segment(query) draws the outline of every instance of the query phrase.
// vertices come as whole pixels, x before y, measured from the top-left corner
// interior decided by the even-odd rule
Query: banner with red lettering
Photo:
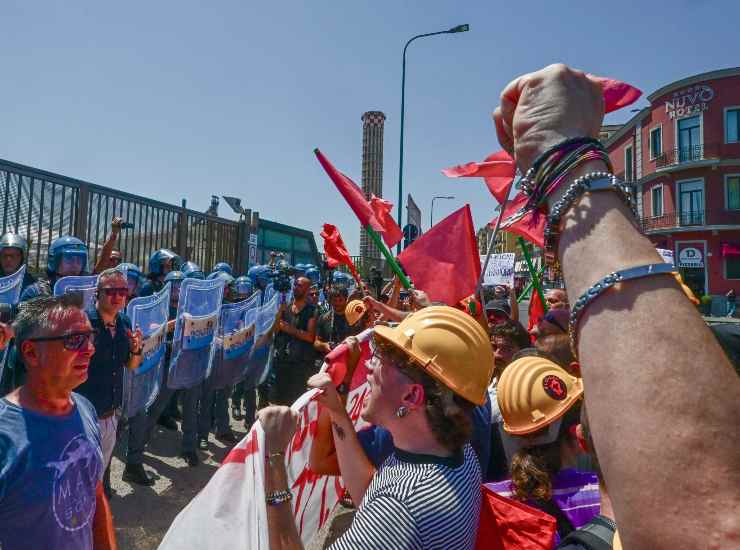
[[[179,550],[183,548],[197,548],[201,550],[215,550],[241,548],[253,550],[269,550],[264,483],[264,435],[259,422],[255,422],[247,436],[231,451],[204,489],[178,514],[160,545],[158,550]],[[286,468],[293,497],[292,503],[295,522],[305,546],[328,518],[344,492],[341,477],[314,474],[308,467],[311,447],[316,434],[319,411],[315,398],[318,390],[310,390],[300,397],[291,407],[300,414],[299,426],[286,452]],[[347,409],[357,431],[368,425],[359,416],[369,391],[365,363],[370,357],[370,339],[372,328],[358,335],[362,351],[359,363],[353,375],[347,400]],[[324,367],[336,384],[340,383],[346,372],[346,346],[340,345],[327,356]]]

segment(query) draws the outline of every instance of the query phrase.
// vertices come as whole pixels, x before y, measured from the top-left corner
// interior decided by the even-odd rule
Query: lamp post
[[[454,196],[434,196],[432,199],[431,203],[430,214],[430,230],[432,226],[433,228],[433,214],[434,202],[436,199],[440,199],[451,200],[455,198]]]
[[[403,158],[404,136],[405,98],[406,51],[409,45],[416,39],[443,34],[450,34],[469,31],[469,24],[462,24],[454,27],[448,30],[417,35],[408,40],[403,49],[402,76],[401,116],[400,125],[400,142],[399,165],[399,173],[397,213],[397,222],[400,227],[402,223],[403,176]],[[398,243],[396,253],[400,254],[402,244]]]

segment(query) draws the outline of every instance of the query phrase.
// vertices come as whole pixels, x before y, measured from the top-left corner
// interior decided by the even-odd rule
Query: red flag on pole
[[[334,268],[338,265],[347,265],[356,281],[360,284],[360,280],[359,276],[338,230],[333,224],[324,224],[321,236],[324,240],[324,251],[326,256],[326,260],[329,267]]]
[[[528,331],[531,331],[533,327],[537,325],[541,319],[545,316],[545,312],[544,305],[540,299],[540,295],[536,288],[533,287],[532,289],[528,313]]]
[[[442,302],[452,306],[475,292],[480,270],[480,257],[478,252],[472,218],[469,205],[466,205],[441,221],[420,237],[398,256],[398,260],[413,280],[416,288],[425,291],[431,300]]]
[[[374,195],[372,195],[370,203],[376,219],[381,227],[383,228],[382,233],[383,239],[389,247],[393,247],[404,237],[401,229],[393,218],[392,214],[393,204],[388,201]]]
[[[514,161],[508,153],[504,151],[499,151],[489,155],[482,163],[472,162],[442,170],[442,173],[448,177],[454,178],[461,177],[483,177],[486,184],[490,192],[499,203],[503,203],[505,199],[516,172],[516,165]]]
[[[382,232],[383,230],[376,218],[373,209],[366,199],[364,194],[355,182],[335,168],[329,160],[316,148],[314,152],[320,163],[350,207],[353,211],[363,226],[370,225],[376,232]]]
[[[489,190],[500,204],[505,198],[508,186],[515,176],[516,168],[515,162],[506,151],[498,151],[488,156],[483,162],[471,162],[442,170],[443,174],[451,178],[464,177],[483,177]],[[588,78],[598,83],[602,88],[606,113],[612,112],[634,103],[642,94],[641,90],[621,81],[589,74]]]

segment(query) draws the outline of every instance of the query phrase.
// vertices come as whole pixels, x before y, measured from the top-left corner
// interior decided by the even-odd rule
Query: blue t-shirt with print
[[[5,550],[27,549],[84,550],[93,548],[92,523],[96,505],[95,493],[102,466],[102,455],[100,437],[95,411],[90,402],[80,395],[72,393],[74,409],[65,416],[48,416],[24,409],[4,399],[0,399],[0,549]]]

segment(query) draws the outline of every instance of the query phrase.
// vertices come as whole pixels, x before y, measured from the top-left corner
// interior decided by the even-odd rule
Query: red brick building
[[[641,229],[657,247],[672,250],[675,261],[686,283],[699,295],[708,294],[722,297],[731,287],[740,293],[740,67],[695,75],[664,86],[647,97],[650,104],[619,128],[610,127],[605,143],[617,175],[632,185],[636,196]]]

